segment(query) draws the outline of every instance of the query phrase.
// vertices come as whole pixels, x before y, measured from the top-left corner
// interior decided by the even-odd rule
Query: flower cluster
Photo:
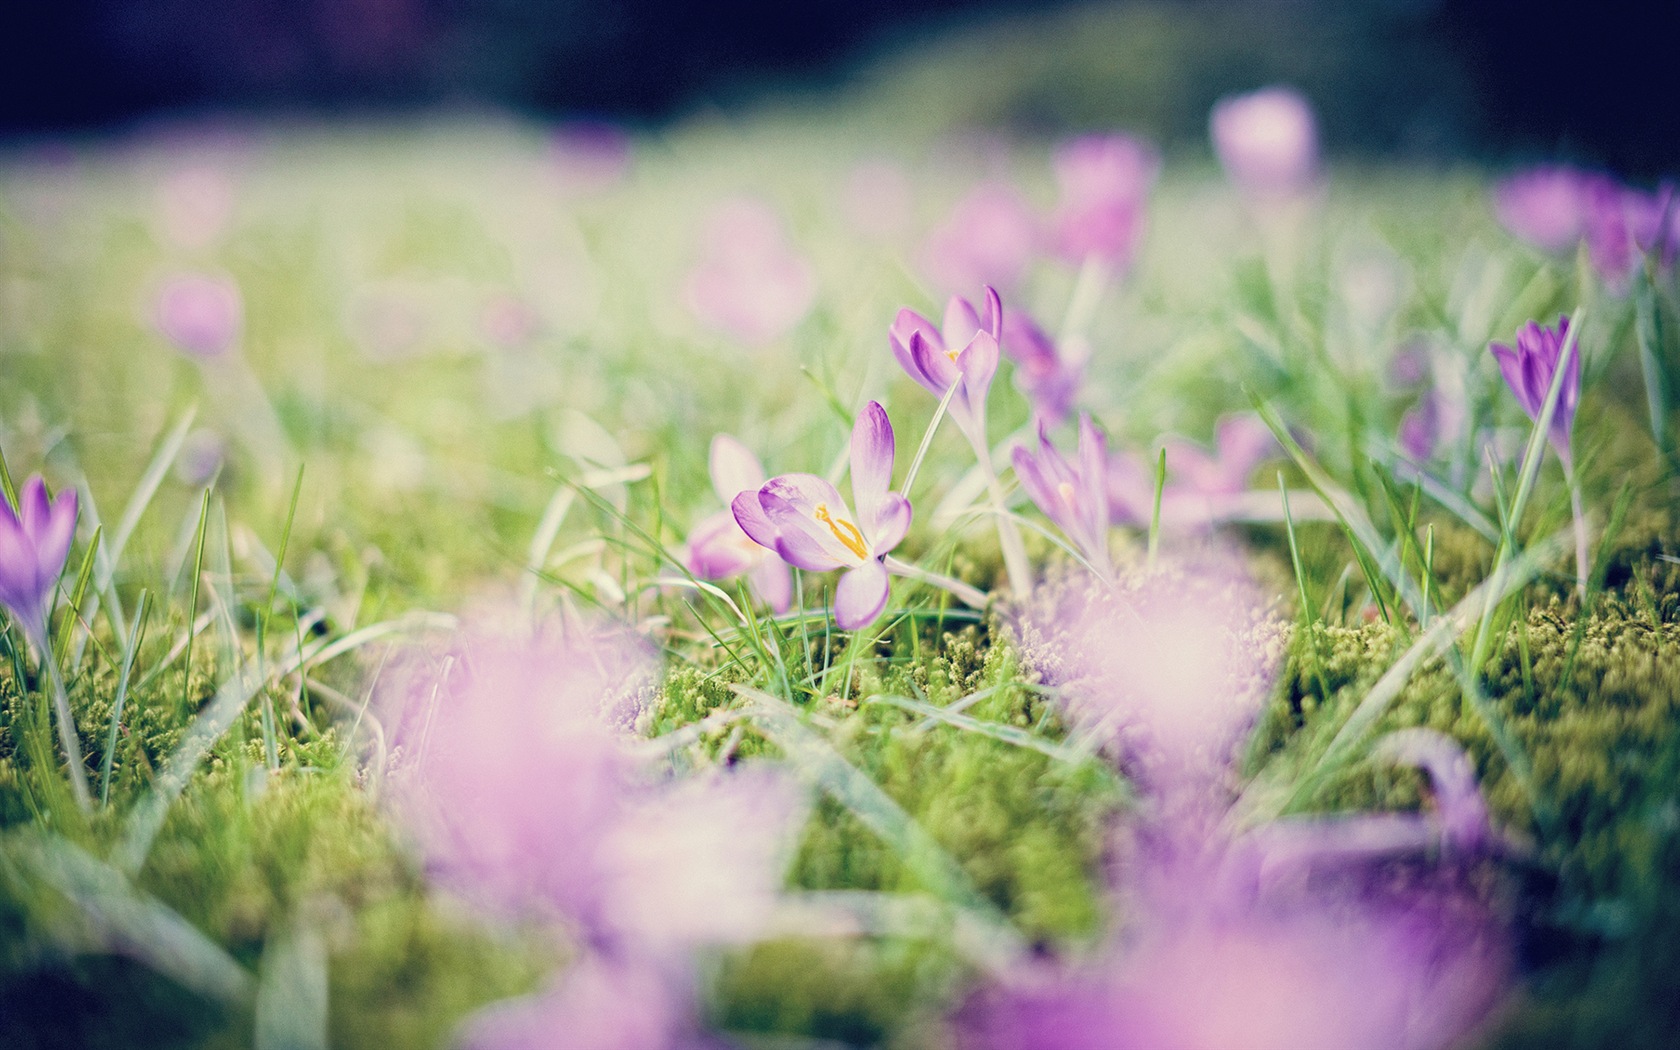
[[[1605,173],[1590,172],[1564,165],[1547,165],[1520,172],[1501,182],[1494,191],[1494,211],[1503,225],[1517,237],[1547,252],[1569,252],[1584,243],[1594,269],[1612,290],[1625,290],[1642,256],[1653,255],[1662,267],[1671,266],[1680,250],[1680,201],[1672,185],[1665,184],[1652,193],[1626,186]]]
[[[758,937],[775,904],[792,832],[805,812],[802,791],[774,768],[751,766],[673,781],[659,778],[632,750],[623,726],[633,721],[657,669],[644,642],[622,631],[573,621],[564,632],[470,629],[461,634],[436,664],[418,668],[381,695],[400,756],[394,802],[439,881],[497,916],[558,924],[578,950],[577,961],[544,994],[494,1007],[470,1023],[466,1044],[488,1050],[537,1045],[665,1047],[679,1045],[697,1026],[686,953],[699,946]]]

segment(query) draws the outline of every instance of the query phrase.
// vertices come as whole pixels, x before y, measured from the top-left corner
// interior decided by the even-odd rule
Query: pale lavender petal
[[[826,506],[832,510],[843,509],[847,506],[837,489],[825,479],[809,473],[790,473],[777,476],[768,480],[761,490],[791,504],[801,513],[808,515],[812,513],[820,506]]]
[[[72,541],[79,507],[78,494],[75,489],[67,489],[58,496],[51,507],[45,528],[37,533],[35,539],[44,592],[50,592],[64,568]]]
[[[944,345],[948,348],[966,345],[983,327],[981,319],[974,307],[967,299],[954,294],[948,302],[941,328]]]
[[[890,488],[895,451],[894,432],[886,412],[878,402],[869,401],[855,421],[850,444],[850,465],[853,493],[860,520],[867,523],[874,519]]]
[[[690,532],[688,543],[689,549],[685,564],[694,577],[709,580],[724,580],[751,570],[768,552],[745,533],[732,513],[721,512],[705,519]],[[742,495],[756,496],[749,492]]]
[[[1238,492],[1245,489],[1249,478],[1257,467],[1277,451],[1276,439],[1264,422],[1251,413],[1227,417],[1218,423],[1216,433],[1216,445],[1226,492]]]
[[[889,345],[900,365],[911,378],[937,395],[942,395],[942,391],[927,374],[915,357],[914,344],[918,338],[928,344],[935,351],[943,354],[944,345],[938,330],[928,321],[919,314],[907,308],[901,308],[889,332]]]
[[[764,557],[751,571],[748,578],[754,592],[777,616],[786,613],[791,607],[794,598],[791,570],[788,564],[778,557]]]
[[[971,410],[978,418],[983,412],[990,385],[997,369],[1000,353],[997,341],[989,332],[978,332],[959,356],[956,363],[962,374],[964,386],[964,396]]]
[[[889,575],[879,559],[871,559],[843,574],[836,585],[834,604],[835,622],[842,630],[852,631],[862,629],[879,617],[887,602],[890,585]]]
[[[1004,313],[1000,295],[995,288],[987,284],[984,288],[985,313],[982,323],[982,329],[990,333],[995,341],[1001,342],[1004,322]]]
[[[1012,462],[1016,476],[1031,500],[1053,523],[1060,524],[1062,503],[1057,485],[1057,479],[1053,479],[1049,474],[1052,457],[1058,455],[1040,430],[1041,452],[1036,456],[1023,446],[1016,446],[1012,452]]]
[[[912,507],[908,500],[899,493],[894,492],[887,495],[878,507],[876,515],[869,525],[869,537],[871,554],[877,556],[887,554],[897,547],[907,532],[912,519]]]
[[[953,361],[947,352],[940,350],[917,333],[912,336],[909,348],[910,354],[915,365],[912,377],[937,396],[942,397],[952,384],[961,378],[962,372],[957,362]]]
[[[539,994],[490,1004],[466,1020],[457,1044],[464,1050],[678,1050],[693,1027],[692,1006],[659,967],[587,957],[564,973],[555,987]]]
[[[780,533],[762,509],[759,491],[750,490],[737,495],[731,503],[731,511],[736,522],[749,538],[762,546],[774,550]]]
[[[726,503],[731,502],[740,492],[760,487],[766,479],[763,467],[754,453],[738,439],[726,434],[717,434],[713,439],[710,451],[709,465],[715,493]]]
[[[836,493],[832,501],[822,500],[800,503],[789,499],[775,485],[780,478],[771,480],[759,493],[759,501],[766,515],[777,530],[775,550],[789,564],[811,571],[821,572],[856,564],[865,556],[850,548],[841,537],[839,522],[849,521],[849,512]],[[833,490],[822,479],[804,475],[809,479]],[[819,521],[817,513],[825,514],[830,522]]]
[[[601,857],[607,892],[602,916],[615,937],[646,950],[686,950],[708,944],[746,943],[762,935],[772,916],[798,831],[807,813],[807,793],[795,779],[773,767],[746,765],[713,776],[693,777],[663,788],[632,807],[602,844]]]
[[[40,475],[33,475],[27,480],[23,490],[19,493],[20,517],[24,533],[37,542],[46,527],[51,514],[51,509],[44,481]]]

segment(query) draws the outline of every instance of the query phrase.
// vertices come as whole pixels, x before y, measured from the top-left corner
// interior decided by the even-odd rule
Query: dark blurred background
[[[1172,144],[1204,138],[1206,105],[1220,94],[1286,80],[1305,89],[1321,110],[1328,147],[1341,154],[1506,161],[1556,155],[1646,178],[1680,169],[1680,2],[1525,0],[1154,0],[1078,6],[1034,0],[743,0],[713,3],[638,0],[8,0],[0,17],[0,136],[118,129],[153,118],[414,114],[438,107],[495,107],[542,117],[599,117],[655,124],[707,107],[734,107],[855,85],[885,89],[912,84],[923,58],[953,41],[973,54],[977,89],[949,116],[1049,132],[1101,124],[1132,126]],[[1007,75],[1003,91],[985,84],[984,68],[994,60]]]

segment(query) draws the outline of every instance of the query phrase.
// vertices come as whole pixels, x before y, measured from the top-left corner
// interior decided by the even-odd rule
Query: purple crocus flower
[[[464,1050],[674,1050],[705,1045],[695,1036],[696,1018],[689,981],[643,961],[588,958],[571,967],[548,989],[533,995],[495,1003],[475,1013],[463,1025],[456,1044]]]
[[[1240,500],[1256,467],[1276,452],[1275,440],[1263,422],[1251,414],[1223,418],[1216,427],[1215,448],[1211,453],[1199,444],[1183,440],[1168,440],[1164,444],[1167,460],[1167,479],[1161,495],[1161,517],[1164,522],[1187,525],[1204,525],[1229,517],[1239,509]],[[1155,494],[1155,463],[1135,456],[1119,455],[1110,458],[1108,487],[1112,520],[1142,525],[1150,522]]]
[[[1547,328],[1532,320],[1518,331],[1515,347],[1497,343],[1490,344],[1490,349],[1508,386],[1527,415],[1532,419],[1539,419],[1558,368],[1560,357],[1568,335],[1568,318],[1561,316],[1555,328]],[[1571,462],[1571,432],[1580,394],[1581,356],[1577,346],[1571,356],[1550,424],[1549,440],[1567,467]]]
[[[955,382],[962,384],[948,407],[953,420],[976,447],[984,449],[986,401],[998,364],[1003,326],[1003,309],[997,291],[986,286],[983,317],[967,299],[955,295],[949,300],[941,329],[912,309],[901,309],[889,331],[889,343],[895,357],[910,377],[942,400]]]
[[[1244,191],[1259,197],[1280,198],[1294,197],[1310,187],[1317,177],[1319,162],[1316,124],[1310,104],[1300,92],[1286,87],[1272,87],[1246,94],[1227,97],[1214,104],[1210,117],[1210,132],[1216,152],[1231,181]]]
[[[762,346],[786,334],[809,312],[817,293],[816,275],[809,262],[788,243],[780,217],[770,205],[758,200],[740,197],[717,206],[703,229],[700,261],[688,277],[684,290],[688,307],[703,324],[751,346]]]
[[[733,513],[741,528],[756,542],[775,551],[787,563],[813,572],[847,569],[836,586],[834,604],[835,621],[843,630],[859,630],[873,622],[885,608],[890,584],[883,558],[903,539],[911,520],[911,505],[903,495],[889,490],[895,447],[894,433],[884,408],[871,400],[854,424],[850,448],[850,470],[856,515],[829,481],[811,474],[787,474],[772,478],[756,491],[741,492],[732,502]]]
[[[202,359],[219,358],[230,352],[238,341],[243,323],[243,302],[238,285],[231,278],[198,273],[176,275],[164,284],[156,299],[154,319],[158,331],[181,351]]]
[[[50,501],[42,478],[36,474],[27,479],[16,510],[0,498],[0,603],[9,609],[31,643],[44,650],[47,643],[47,624],[53,593],[68,557],[78,513],[78,498],[75,489],[67,489]]]
[[[686,566],[698,579],[723,580],[746,575],[754,592],[779,616],[791,607],[793,592],[790,567],[771,550],[757,543],[741,528],[732,510],[723,510],[702,520],[690,534]],[[728,507],[741,492],[756,491],[766,481],[766,474],[756,455],[738,440],[724,433],[714,436],[710,453],[710,469],[714,490]]]
[[[1112,268],[1123,269],[1134,256],[1143,231],[1147,196],[1161,165],[1155,150],[1139,140],[1124,134],[1087,135],[1062,144],[1055,153],[1054,166],[1062,197],[1052,220],[1056,249],[1065,260],[1077,265],[1094,256]]]
[[[1024,311],[1012,309],[1006,313],[1002,327],[1001,351],[1016,361],[1015,383],[1031,404],[1036,419],[1055,427],[1067,418],[1083,381],[1089,344],[1083,340],[1074,340],[1071,348],[1059,348],[1052,340]]]
[[[1224,773],[1238,743],[1263,706],[1278,657],[1279,626],[1246,573],[1235,560],[1211,556],[1194,561],[1166,560],[1154,572],[1126,575],[1108,585],[1085,581],[1044,588],[1013,624],[1024,662],[1054,688],[1073,721],[1102,739],[1127,771],[1158,794],[1200,798]]]
[[[1547,252],[1559,253],[1572,250],[1582,237],[1589,176],[1578,169],[1564,165],[1547,165],[1520,172],[1500,182],[1493,192],[1494,209],[1499,221],[1516,237]]]
[[[1039,447],[1035,452],[1018,445],[1012,455],[1015,472],[1034,504],[1063,531],[1100,574],[1106,577],[1112,571],[1107,541],[1110,523],[1107,489],[1106,440],[1087,414],[1080,415],[1076,463],[1071,463],[1051,444],[1042,422],[1039,428]]]
[[[977,187],[959,202],[946,222],[930,233],[923,255],[924,266],[937,285],[944,289],[968,288],[980,283],[1009,288],[1018,284],[1038,249],[1041,237],[1038,219],[1016,188],[1004,182],[988,182]]]

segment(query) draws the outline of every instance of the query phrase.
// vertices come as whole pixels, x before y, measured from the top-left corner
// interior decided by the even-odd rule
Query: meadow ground
[[[1136,253],[1061,259],[1040,231],[1068,206],[1050,142],[771,114],[630,138],[487,119],[364,128],[163,129],[114,142],[13,152],[0,170],[0,436],[14,501],[31,473],[79,496],[77,531],[44,635],[62,681],[90,798],[78,800],[43,650],[14,605],[0,658],[0,1012],[9,1046],[396,1046],[589,1045],[673,1045],[702,1031],[750,1046],[1069,1046],[1013,1015],[1051,1017],[1085,994],[1121,1046],[1139,983],[1116,958],[1149,957],[1153,842],[1211,822],[1220,850],[1299,837],[1363,888],[1290,890],[1289,922],[1339,914],[1350,925],[1305,949],[1294,925],[1247,936],[1251,969],[1206,994],[1244,1002],[1258,1040],[1309,1037],[1287,1020],[1345,1014],[1356,991],[1311,960],[1347,930],[1381,929],[1401,883],[1472,905],[1491,933],[1464,959],[1432,940],[1428,966],[1376,960],[1410,1006],[1406,1046],[1664,1046],[1674,1027],[1680,888],[1680,543],[1672,409],[1680,386],[1680,303],[1661,250],[1607,273],[1587,247],[1541,253],[1495,219],[1493,173],[1328,165],[1283,197],[1241,192],[1212,161],[1172,157],[1144,183]],[[861,581],[891,548],[891,593],[878,616],[834,611],[836,576],[802,569],[786,602],[695,565],[690,534],[725,507],[710,461],[715,434],[732,434],[773,473],[847,474],[848,435],[873,399],[897,435],[886,479],[914,508],[901,544],[867,458],[850,460],[855,505],[812,512],[818,551]],[[942,405],[888,348],[901,307],[938,320],[952,291],[979,302],[982,278],[1057,338],[1046,359],[1010,330],[980,425],[1001,479],[995,502],[962,428],[976,419],[960,388]],[[1566,315],[1582,379],[1539,382],[1538,414],[1573,421],[1560,446],[1528,417],[1487,346]],[[551,734],[545,688],[611,702],[612,748],[581,728]],[[1043,382],[1058,375],[1107,436],[1106,459],[1081,460]],[[1034,406],[1051,416],[1042,501],[1011,449],[1036,447]],[[492,726],[415,714],[440,694]],[[509,642],[515,623],[545,622],[562,640]],[[620,1000],[654,1020],[599,1016]]]

